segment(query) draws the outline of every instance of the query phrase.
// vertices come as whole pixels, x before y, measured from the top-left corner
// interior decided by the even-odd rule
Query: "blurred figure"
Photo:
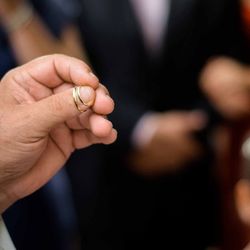
[[[249,139],[244,143],[243,166],[243,173],[241,173],[242,162],[242,158],[239,152],[243,141],[249,132],[250,98],[250,73],[249,60],[250,56],[249,52],[250,38],[250,1],[246,0],[241,0],[241,24],[243,28],[245,43],[245,57],[243,61],[236,60],[231,57],[219,57],[210,59],[203,71],[201,75],[201,82],[203,90],[208,96],[212,104],[221,114],[227,123],[224,125],[229,125],[220,130],[217,137],[221,139],[218,145],[221,153],[219,162],[221,179],[221,187],[223,191],[222,203],[224,207],[222,211],[224,219],[224,245],[225,249],[242,249],[242,243],[250,237],[249,227],[249,223],[243,218],[245,213],[247,218],[248,188],[248,177],[247,170],[249,167]],[[244,230],[236,215],[235,202],[232,191],[235,187],[235,184],[239,177],[239,171],[241,177],[236,186],[236,198],[238,206],[238,211],[242,219],[248,227],[248,231]],[[236,237],[230,238],[231,235],[239,235]]]
[[[0,5],[0,78],[8,70],[18,65],[26,62],[38,56],[55,53],[62,53],[82,58],[83,54],[79,41],[77,31],[73,24],[79,10],[74,1],[52,0],[46,0],[42,1],[36,0],[1,0]],[[17,203],[4,214],[5,220],[15,244],[18,249],[69,249],[71,244],[75,241],[77,230],[76,226],[77,222],[72,200],[71,189],[68,177],[65,170],[61,170],[45,187],[26,199]],[[42,243],[37,245],[37,241]]]
[[[87,249],[204,249],[208,246],[219,244],[218,194],[213,173],[213,150],[210,144],[211,131],[220,118],[204,98],[198,84],[200,71],[211,56],[220,55],[237,56],[241,55],[240,12],[239,2],[233,0],[185,1],[179,0],[167,1],[111,0],[107,1],[89,0],[81,0],[83,11],[79,23],[91,63],[101,77],[101,81],[108,85],[114,98],[117,102],[116,110],[112,116],[113,123],[118,127],[119,138],[116,144],[108,149],[100,147],[87,151],[83,155],[77,154],[68,164],[78,169],[82,158],[89,158],[91,165],[80,174],[73,176],[78,184],[74,190],[90,190],[82,194],[78,193],[78,200],[81,204],[84,243]],[[89,179],[82,184],[84,178]]]

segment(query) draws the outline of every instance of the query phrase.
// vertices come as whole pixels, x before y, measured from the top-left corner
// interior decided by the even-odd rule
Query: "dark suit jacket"
[[[140,29],[128,0],[82,0],[83,12],[80,22],[83,38],[93,66],[103,83],[108,86],[116,102],[116,109],[111,118],[119,133],[119,138],[116,144],[110,147],[93,148],[90,153],[78,155],[68,164],[73,165],[79,165],[81,157],[86,157],[90,154],[99,159],[100,169],[96,168],[96,179],[95,200],[89,210],[88,219],[84,219],[84,233],[87,249],[204,249],[206,245],[212,244],[219,240],[219,231],[218,215],[219,211],[217,191],[211,166],[211,156],[208,152],[205,158],[193,163],[180,173],[164,176],[158,179],[151,180],[138,176],[131,171],[126,159],[131,148],[131,134],[136,123],[144,113],[149,111],[188,110],[200,107],[201,103],[206,103],[198,85],[198,77],[202,68],[209,58],[218,55],[240,56],[242,47],[240,33],[237,1],[229,0],[171,0],[171,8],[169,21],[165,36],[165,45],[161,54],[157,58],[153,58],[148,55],[144,46]]]

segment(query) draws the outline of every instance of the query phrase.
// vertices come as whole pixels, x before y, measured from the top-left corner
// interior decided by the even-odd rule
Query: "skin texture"
[[[60,55],[52,55],[39,58],[9,72],[2,80],[0,86],[0,169],[0,212],[2,212],[15,201],[32,193],[48,182],[65,163],[74,150],[84,148],[95,143],[109,144],[115,141],[117,134],[111,122],[106,119],[106,115],[113,111],[114,103],[110,97],[107,90],[91,72],[90,68],[80,60],[71,57]],[[86,86],[81,88],[81,99],[90,106],[82,106],[87,112],[80,113],[76,107],[72,95],[72,89],[73,85]]]

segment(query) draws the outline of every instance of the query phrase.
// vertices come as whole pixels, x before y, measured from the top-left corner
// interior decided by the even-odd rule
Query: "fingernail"
[[[113,97],[112,99],[109,95],[105,95],[106,100],[111,103],[113,104],[111,105],[115,106],[115,101],[114,103]],[[115,107],[113,107],[113,108],[114,108]]]
[[[104,90],[105,94],[105,95],[110,97],[110,93],[108,89],[107,89],[105,85],[101,84]]]
[[[90,107],[94,104],[95,98],[95,93],[94,89],[88,86],[84,86],[80,87],[80,95],[81,99],[84,104],[83,105]]]
[[[89,73],[91,77],[99,81],[98,77],[92,72]]]

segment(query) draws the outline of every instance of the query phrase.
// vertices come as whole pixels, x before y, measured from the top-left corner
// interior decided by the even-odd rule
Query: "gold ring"
[[[77,109],[81,112],[85,112],[86,110],[87,109],[82,109],[81,106],[84,105],[85,107],[89,107],[89,105],[84,102],[81,98],[80,93],[80,87],[78,86],[76,87],[74,87],[73,90],[73,96],[74,102],[76,106]]]

